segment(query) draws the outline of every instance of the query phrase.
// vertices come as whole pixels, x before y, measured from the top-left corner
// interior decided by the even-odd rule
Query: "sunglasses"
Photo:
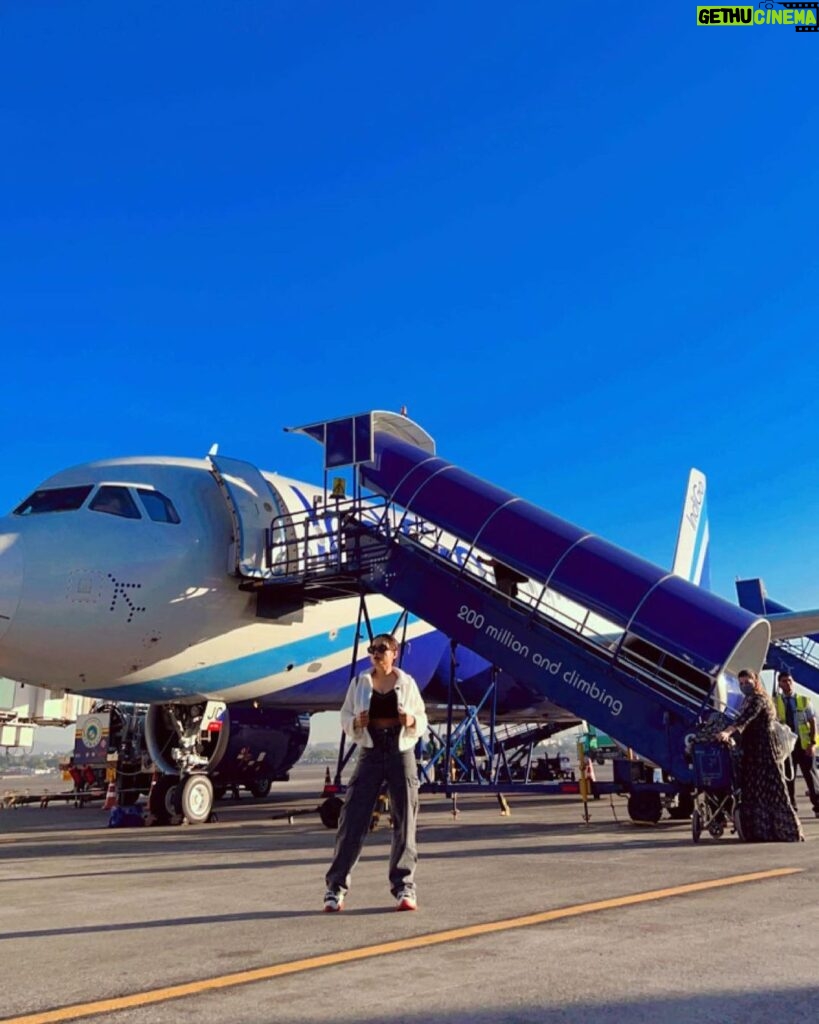
[[[370,645],[367,649],[368,653],[372,655],[376,653],[382,654],[392,649],[389,645],[384,643]]]

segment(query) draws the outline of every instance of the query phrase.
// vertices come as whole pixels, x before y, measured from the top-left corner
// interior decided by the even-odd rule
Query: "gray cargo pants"
[[[416,828],[419,801],[418,792],[418,774],[413,749],[401,753],[398,747],[399,728],[369,730],[375,745],[371,748],[362,747],[359,752],[357,764],[349,784],[340,816],[333,861],[326,876],[327,889],[346,893],[350,885],[350,875],[358,860],[376,802],[383,783],[387,782],[393,828],[389,870],[390,890],[395,897],[403,889],[415,890],[414,878],[417,859]]]

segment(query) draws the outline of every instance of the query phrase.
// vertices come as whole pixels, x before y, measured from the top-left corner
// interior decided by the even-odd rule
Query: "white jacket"
[[[399,737],[399,749],[402,751],[411,750],[424,733],[428,723],[424,702],[417,685],[412,676],[395,666],[393,670],[398,678],[395,686],[399,712],[412,715],[416,721],[411,728],[402,727]],[[373,748],[374,743],[367,729],[355,728],[354,719],[363,711],[369,711],[373,687],[371,671],[363,671],[350,683],[341,711],[341,723],[344,733],[353,741],[363,747]]]

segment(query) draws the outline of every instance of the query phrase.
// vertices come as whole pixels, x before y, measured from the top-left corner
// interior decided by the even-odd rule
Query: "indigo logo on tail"
[[[689,476],[672,569],[672,573],[710,590],[709,542],[710,538],[706,499],[706,479],[704,473],[692,467]]]

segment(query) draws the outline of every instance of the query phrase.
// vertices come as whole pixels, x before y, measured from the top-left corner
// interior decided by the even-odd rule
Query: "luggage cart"
[[[710,740],[694,742],[692,751],[695,782],[694,809],[692,815],[692,841],[698,843],[704,830],[716,839],[720,839],[727,827],[741,839],[740,809],[741,793],[739,784],[737,756],[734,746]]]

